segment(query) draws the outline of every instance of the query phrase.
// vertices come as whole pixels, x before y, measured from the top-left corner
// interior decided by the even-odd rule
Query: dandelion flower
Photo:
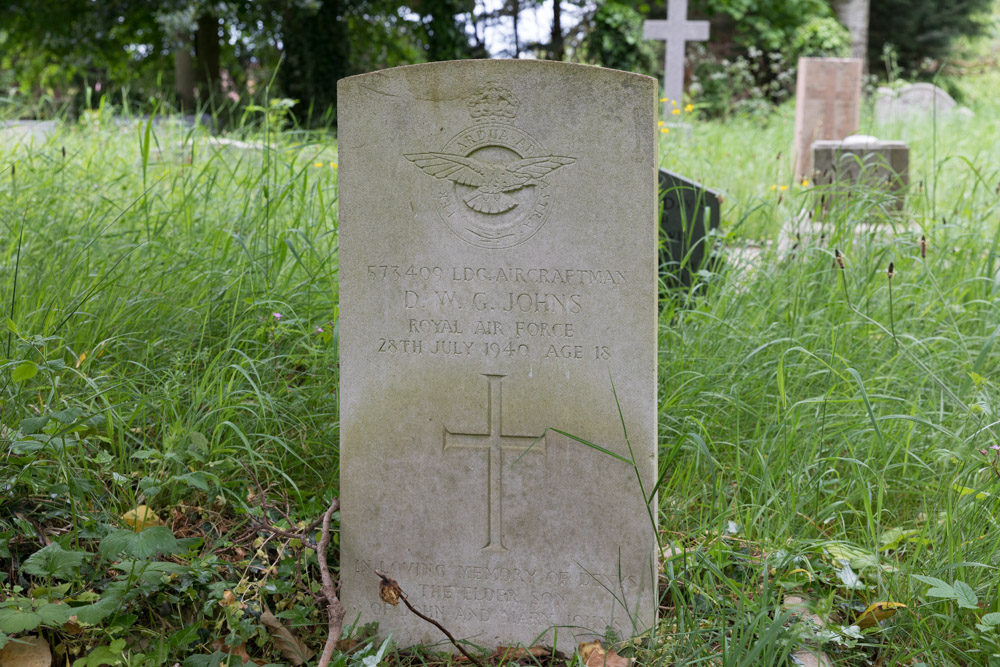
[[[689,103],[684,107],[684,111],[689,113],[694,111],[694,105]]]
[[[658,121],[658,125],[659,127],[663,127],[664,125],[664,121],[660,120],[662,121]]]
[[[670,100],[672,106],[677,107],[677,101],[675,100]]]
[[[666,102],[670,101],[668,98],[664,97],[659,99],[660,102]]]
[[[677,108],[673,108],[675,109],[672,109],[672,114],[675,115],[679,115],[681,112],[681,110]]]
[[[777,189],[777,185],[772,185],[770,188],[771,191],[776,191]]]
[[[803,179],[801,182],[802,187],[809,187],[810,185],[810,181],[807,179]]]
[[[313,166],[317,168],[323,167],[325,163],[321,162],[315,162]]]
[[[665,134],[669,134],[670,130],[670,129],[666,127],[662,127],[660,130],[661,133]]]
[[[273,312],[272,315],[275,320],[279,320],[282,319],[283,315],[279,312]]]
[[[338,164],[335,162],[330,162],[330,166],[334,169],[336,169],[338,168]]]
[[[786,185],[781,185],[779,188],[779,190],[783,192],[788,190],[788,186]]]

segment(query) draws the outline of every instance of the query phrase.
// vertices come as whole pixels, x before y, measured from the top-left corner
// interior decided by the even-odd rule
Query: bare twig
[[[381,578],[380,593],[383,601],[394,606],[401,600],[410,611],[420,618],[433,625],[446,635],[450,642],[470,661],[478,667],[484,667],[482,663],[465,650],[457,641],[455,637],[442,625],[437,621],[425,615],[412,606],[409,602],[406,595],[399,586],[398,582],[379,571],[375,569],[374,573]]]
[[[328,667],[331,660],[341,633],[344,619],[346,612],[339,600],[326,560],[326,556],[330,541],[330,525],[332,514],[338,510],[340,506],[339,499],[334,498],[322,519],[322,529],[321,538],[317,552],[317,558],[321,574],[322,585],[321,590],[327,602],[328,628],[328,637],[317,667]]]

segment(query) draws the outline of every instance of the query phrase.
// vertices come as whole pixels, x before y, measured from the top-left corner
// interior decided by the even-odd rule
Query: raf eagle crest
[[[405,158],[439,182],[436,198],[445,222],[454,233],[470,244],[488,248],[504,248],[520,244],[539,230],[548,217],[552,207],[551,183],[546,178],[563,167],[574,164],[577,158],[551,154],[526,132],[512,124],[520,104],[508,89],[493,85],[477,92],[466,101],[475,124],[459,132],[440,151],[405,154]]]
[[[477,188],[462,199],[474,211],[487,214],[497,214],[506,212],[518,206],[518,201],[509,194],[527,186],[537,185],[541,178],[562,166],[574,163],[576,159],[557,156],[531,157],[504,164],[496,164],[458,155],[439,153],[418,153],[404,156],[428,174],[440,179],[446,179],[462,185]]]

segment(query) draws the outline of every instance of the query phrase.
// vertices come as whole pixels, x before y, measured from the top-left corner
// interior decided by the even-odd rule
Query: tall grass
[[[825,649],[839,664],[985,664],[1000,651],[996,631],[976,627],[984,613],[998,611],[1000,532],[996,520],[1000,481],[987,464],[1000,429],[1000,274],[999,117],[985,104],[974,121],[903,125],[888,131],[912,143],[912,186],[905,216],[890,217],[879,198],[862,192],[824,216],[823,236],[806,234],[794,253],[766,245],[752,270],[731,259],[697,285],[691,299],[663,301],[660,325],[660,525],[669,553],[662,580],[661,625],[643,642],[640,658],[665,664],[783,665],[802,646]],[[23,560],[40,546],[39,531],[85,541],[140,503],[164,512],[195,503],[235,532],[254,516],[261,491],[288,499],[289,519],[307,521],[321,515],[338,480],[338,301],[336,149],[328,135],[273,131],[261,121],[249,137],[267,148],[241,149],[213,144],[203,131],[169,123],[114,123],[107,108],[38,145],[0,144],[0,279],[11,344],[0,367],[0,531],[10,551],[0,591],[11,592]],[[663,136],[661,164],[726,192],[723,231],[729,248],[745,240],[778,239],[781,228],[814,200],[815,190],[791,182],[791,111],[786,106],[770,121],[697,122],[693,140]],[[967,583],[979,598],[979,610],[935,596],[913,574]],[[877,601],[903,602],[908,608],[860,636],[849,628],[866,606]],[[803,596],[831,625],[815,629],[781,607],[787,594]],[[155,628],[153,611],[138,621]]]

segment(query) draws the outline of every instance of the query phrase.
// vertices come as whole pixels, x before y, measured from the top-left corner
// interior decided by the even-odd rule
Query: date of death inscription
[[[367,277],[370,282],[383,285],[390,307],[383,325],[390,329],[373,341],[378,354],[501,359],[521,358],[575,361],[608,361],[614,357],[614,349],[610,342],[586,336],[581,322],[613,318],[608,305],[617,302],[618,291],[629,284],[628,272],[619,270],[548,267],[461,267],[378,265],[367,265]]]

